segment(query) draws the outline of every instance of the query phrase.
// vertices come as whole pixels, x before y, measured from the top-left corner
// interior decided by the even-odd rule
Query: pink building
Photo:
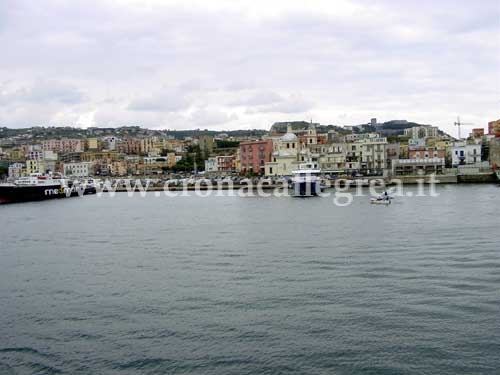
[[[80,139],[73,139],[63,138],[61,139],[54,139],[46,140],[42,142],[42,147],[43,151],[66,152],[83,152],[83,141]]]
[[[272,140],[261,140],[257,141],[248,141],[239,143],[240,161],[241,173],[253,173],[261,175],[265,174],[265,163],[270,162],[273,150],[273,145]]]

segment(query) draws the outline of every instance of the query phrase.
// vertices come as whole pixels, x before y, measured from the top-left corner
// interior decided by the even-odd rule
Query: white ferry
[[[51,174],[33,173],[29,175],[19,178],[12,183],[8,183],[0,184],[0,203],[9,203],[33,201],[58,198],[70,196],[71,190],[68,186],[66,180],[62,178],[54,178]]]

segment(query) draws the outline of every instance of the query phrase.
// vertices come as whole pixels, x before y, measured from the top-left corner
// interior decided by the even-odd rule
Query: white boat
[[[371,198],[370,201],[371,204],[376,204],[387,205],[391,204],[391,199],[385,199],[375,198]]]
[[[390,200],[394,199],[394,196],[392,195],[394,191],[394,188],[391,188],[385,191],[385,192],[381,194],[377,197],[374,199],[381,200]]]
[[[299,164],[299,169],[292,171],[293,175],[291,183],[293,190],[293,196],[304,197],[311,196],[315,196],[323,190],[321,179],[320,175],[321,171],[318,167],[317,163],[311,162],[307,162],[309,163]]]

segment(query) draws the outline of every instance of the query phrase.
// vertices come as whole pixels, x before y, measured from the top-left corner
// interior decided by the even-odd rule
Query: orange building
[[[498,120],[489,122],[488,125],[488,134],[493,135],[495,135],[500,134],[500,119]]]
[[[484,128],[474,128],[476,129],[472,129],[471,137],[474,138],[482,138],[484,135]]]

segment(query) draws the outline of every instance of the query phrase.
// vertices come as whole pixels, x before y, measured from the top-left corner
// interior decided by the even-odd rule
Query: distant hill
[[[288,125],[290,125],[293,131],[297,131],[301,130],[306,129],[310,126],[310,122],[304,121],[292,121],[288,122],[277,122],[272,125],[270,129],[270,134],[277,134],[286,133]],[[349,133],[345,129],[339,126],[333,125],[322,125],[317,123],[313,125],[315,125],[318,133],[326,133],[333,130],[339,133]]]
[[[187,137],[195,138],[201,135],[209,135],[213,136],[223,133],[230,137],[244,137],[259,138],[269,133],[265,130],[259,129],[237,130],[223,130],[219,131],[195,129],[185,130],[154,130],[143,128],[139,126],[124,126],[116,128],[100,128],[94,127],[85,129],[73,127],[54,127],[37,126],[26,128],[14,129],[0,126],[0,145],[24,143],[31,142],[35,143],[44,139],[59,138],[85,138],[115,136],[119,138],[130,137],[144,138],[154,136],[170,136],[176,139],[183,139]],[[396,137],[404,134],[404,130],[416,126],[426,126],[421,124],[404,120],[392,120],[383,123],[379,123],[374,126],[370,124],[363,124],[352,126],[353,132],[360,133],[377,132],[386,137]],[[306,121],[290,121],[288,122],[275,122],[270,129],[271,134],[281,134],[286,133],[289,124],[294,132],[309,128],[310,123]],[[334,131],[341,135],[350,134],[351,130],[340,126],[315,124],[318,133],[326,133]],[[439,130],[439,135],[447,135],[444,131]]]
[[[115,136],[120,138],[125,137],[134,137],[141,138],[155,136],[172,136],[177,139],[182,139],[186,137],[196,137],[200,135],[214,135],[224,133],[231,137],[261,137],[267,133],[267,131],[258,129],[223,131],[215,131],[195,129],[189,130],[154,130],[142,128],[138,126],[126,126],[115,128],[89,128],[85,129],[73,127],[46,127],[38,126],[36,127],[13,129],[5,127],[0,127],[0,140],[8,138],[22,140],[40,141],[41,140],[55,138],[89,138],[96,137]]]

